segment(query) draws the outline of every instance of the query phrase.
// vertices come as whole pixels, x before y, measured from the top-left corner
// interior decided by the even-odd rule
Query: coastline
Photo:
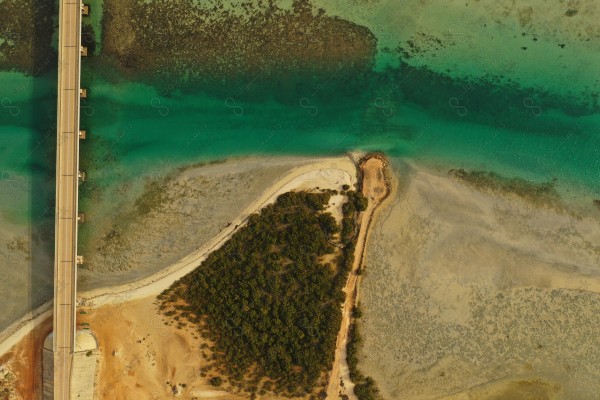
[[[324,158],[319,161],[296,167],[268,189],[225,228],[216,236],[197,250],[186,256],[175,263],[149,277],[130,284],[110,287],[109,292],[105,288],[92,290],[80,293],[81,305],[96,306],[112,303],[116,304],[120,302],[158,294],[170,286],[170,284],[198,266],[210,253],[225,243],[238,228],[244,225],[250,215],[271,203],[281,194],[294,189],[299,190],[314,186],[325,186],[332,176],[341,182],[355,184],[355,167],[351,159],[347,158]]]
[[[588,236],[598,229],[593,215],[574,216],[569,213],[557,213],[551,209],[537,206],[511,195],[478,190],[456,181],[441,172],[436,173],[402,160],[390,159],[393,172],[391,186],[392,192],[376,210],[373,223],[366,238],[365,274],[361,275],[357,295],[362,304],[363,316],[358,322],[364,337],[362,355],[359,361],[361,372],[373,377],[385,394],[393,393],[389,381],[373,363],[373,356],[377,357],[377,365],[386,363],[390,354],[382,356],[376,344],[382,339],[392,347],[395,342],[394,336],[386,336],[386,328],[379,327],[373,330],[381,308],[367,304],[376,292],[381,292],[380,305],[390,304],[389,290],[400,281],[407,284],[395,291],[397,297],[411,295],[410,288],[414,282],[421,282],[426,290],[437,288],[438,296],[418,301],[432,304],[441,301],[446,310],[435,318],[445,315],[443,322],[455,321],[459,325],[470,321],[466,307],[468,296],[454,303],[445,297],[457,288],[456,279],[481,285],[481,292],[500,284],[500,293],[523,293],[528,287],[541,288],[542,294],[534,294],[539,302],[543,294],[558,288],[561,294],[566,290],[586,296],[596,296],[600,291],[600,272],[594,274],[594,267],[579,254],[574,254],[572,262],[579,267],[578,271],[551,267],[545,264],[556,262],[551,252],[541,261],[535,257],[542,257],[538,247],[550,240],[548,236],[540,236],[535,244],[519,251],[519,238],[510,241],[511,251],[520,256],[522,252],[530,264],[524,265],[514,257],[503,253],[491,253],[490,262],[501,264],[503,257],[511,261],[507,266],[498,265],[492,274],[483,267],[480,271],[459,266],[479,254],[471,248],[451,243],[444,248],[427,241],[433,229],[467,224],[455,215],[468,211],[468,221],[477,220],[472,225],[478,229],[492,226],[486,212],[499,218],[500,227],[509,222],[515,212],[518,218],[530,218],[532,225],[528,235],[540,234],[551,235],[554,229],[564,229],[570,226],[585,228]],[[251,213],[272,201],[278,194],[295,187],[300,188],[305,181],[316,187],[321,180],[329,181],[336,176],[354,182],[357,158],[325,158],[304,160],[265,190],[227,227],[195,251],[173,263],[167,268],[141,280],[123,285],[96,289],[80,293],[80,305],[92,308],[122,304],[131,300],[142,299],[159,293],[173,281],[197,266],[206,254],[220,246]],[[6,355],[20,339],[51,315],[50,303],[46,303],[0,333],[0,355]],[[425,253],[434,258],[424,264],[429,268],[436,265],[454,280],[450,283],[428,282],[424,278],[443,276],[442,271],[420,271],[417,265],[395,271],[394,262],[403,259],[420,259]],[[373,276],[383,271],[387,283],[373,290]],[[454,394],[462,387],[463,391],[474,385],[484,385],[487,381],[480,379],[466,386],[456,383]],[[432,373],[442,373],[449,363],[443,360],[433,366]],[[459,375],[471,370],[462,362],[457,362],[455,370]],[[465,240],[476,235],[458,231],[455,237]],[[418,379],[418,372],[409,366],[411,380]],[[513,229],[523,223],[516,220],[503,229]],[[508,375],[497,375],[494,379],[504,378],[508,385],[512,384]],[[542,375],[529,372],[529,376],[533,379]],[[387,312],[387,318],[395,318],[394,312]],[[498,237],[486,235],[493,243]],[[528,270],[514,269],[518,266],[527,266]],[[420,221],[426,225],[414,225],[414,221]],[[408,251],[404,257],[398,251]],[[494,279],[486,281],[488,273]],[[447,256],[441,259],[435,254]]]
[[[78,293],[78,305],[92,306],[98,306],[106,304],[118,304],[129,300],[147,297],[151,295],[158,294],[177,279],[195,268],[209,253],[222,245],[247,220],[248,216],[275,200],[278,195],[290,190],[322,185],[326,186],[328,181],[334,179],[353,185],[356,181],[356,168],[350,156],[336,158],[318,158],[304,159],[301,163],[275,182],[256,199],[237,217],[217,235],[198,249],[156,273],[143,279],[128,284],[94,289]],[[6,354],[10,349],[14,345],[32,329],[51,314],[51,302],[47,302],[41,307],[33,311],[12,324],[6,329],[0,333],[0,355]]]

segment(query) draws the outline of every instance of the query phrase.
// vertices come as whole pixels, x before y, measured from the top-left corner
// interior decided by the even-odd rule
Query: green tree
[[[272,379],[274,391],[297,395],[310,392],[322,374],[330,368],[334,358],[335,344],[341,321],[341,311],[339,305],[344,299],[343,287],[354,259],[355,212],[346,216],[341,229],[345,247],[338,251],[331,243],[340,228],[332,214],[323,211],[331,196],[330,192],[312,193],[302,192],[281,194],[275,203],[248,218],[247,225],[241,228],[219,249],[211,253],[201,265],[159,296],[164,315],[188,320],[193,323],[201,322],[206,331],[202,334],[214,342],[213,356],[217,367],[226,372],[232,382],[241,382],[251,374]],[[337,253],[337,264],[333,267],[322,262],[321,256]],[[248,384],[246,391],[258,391],[256,384]]]

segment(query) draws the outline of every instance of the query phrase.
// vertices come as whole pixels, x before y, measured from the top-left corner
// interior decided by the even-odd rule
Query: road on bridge
[[[60,0],[59,13],[58,90],[57,129],[56,191],[55,255],[54,276],[54,330],[53,337],[54,359],[54,400],[70,400],[72,360],[75,343],[76,315],[75,311],[76,301],[78,197],[80,98],[81,24],[82,6],[80,0]]]

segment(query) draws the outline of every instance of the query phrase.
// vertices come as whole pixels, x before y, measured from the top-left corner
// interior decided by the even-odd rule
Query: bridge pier
[[[99,354],[97,341],[91,331],[85,329],[77,331],[72,364],[70,392],[70,398],[80,400],[94,400],[95,378]],[[43,389],[42,400],[54,400],[54,370],[53,333],[50,333],[44,342],[43,353]]]

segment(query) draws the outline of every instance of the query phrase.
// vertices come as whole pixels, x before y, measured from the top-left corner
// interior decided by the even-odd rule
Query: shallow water
[[[91,136],[81,146],[81,165],[90,178],[82,188],[82,210],[108,204],[116,186],[144,176],[158,177],[175,166],[193,162],[243,155],[332,155],[354,150],[378,150],[429,165],[492,170],[502,175],[545,181],[556,178],[560,189],[571,197],[591,203],[591,197],[600,197],[600,115],[598,106],[600,50],[596,37],[598,33],[596,3],[582,1],[576,16],[564,17],[566,6],[542,0],[524,2],[464,1],[377,1],[338,0],[317,2],[330,14],[367,26],[378,39],[378,52],[373,71],[350,82],[334,74],[321,81],[282,90],[262,86],[252,80],[230,88],[191,87],[128,81],[101,62],[101,55],[84,60],[83,80],[91,96],[82,106],[82,126]],[[0,111],[0,214],[3,220],[32,232],[41,222],[53,218],[53,200],[55,97],[55,71],[34,79],[15,73],[0,73],[2,107]],[[31,263],[26,273],[49,268]],[[100,20],[96,12],[93,23],[98,37]],[[0,267],[11,268],[8,258],[0,259]]]

